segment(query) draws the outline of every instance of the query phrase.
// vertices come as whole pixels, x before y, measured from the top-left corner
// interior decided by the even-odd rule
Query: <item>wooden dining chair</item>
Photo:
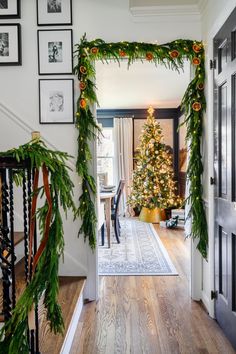
[[[119,242],[120,244],[120,238],[119,240],[120,235],[120,231],[119,212],[119,206],[121,199],[122,193],[124,189],[125,184],[125,180],[120,180],[115,198],[114,197],[114,202],[111,213],[111,219],[113,222],[114,226],[115,236],[118,244]]]

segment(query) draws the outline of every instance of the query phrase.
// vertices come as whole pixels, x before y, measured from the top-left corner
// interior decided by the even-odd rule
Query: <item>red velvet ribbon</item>
[[[43,185],[48,206],[48,209],[45,221],[44,234],[37,251],[33,259],[33,264],[32,275],[35,270],[39,260],[46,246],[48,240],[52,213],[52,203],[49,182],[49,175],[47,167],[43,164],[42,168],[43,176]],[[31,211],[30,216],[30,222],[29,245],[29,259],[28,257],[29,270],[31,265],[32,251],[34,239],[35,224],[36,224],[35,220],[35,216],[37,203],[38,191],[39,171],[40,170],[36,169],[34,178],[33,187],[33,194]]]
[[[29,242],[29,247],[28,266],[29,271],[31,268],[31,263],[33,243],[34,239],[35,225],[36,224],[35,220],[35,216],[37,203],[38,191],[39,171],[37,168],[35,171],[33,185],[33,195],[31,208],[30,217],[30,223]]]

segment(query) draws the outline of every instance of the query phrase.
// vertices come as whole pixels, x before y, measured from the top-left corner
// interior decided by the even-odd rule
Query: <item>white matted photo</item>
[[[21,65],[21,31],[20,24],[0,24],[0,65]]]
[[[38,30],[38,69],[40,75],[71,74],[73,66],[72,59],[73,56],[72,51],[72,32],[71,28],[66,30]]]
[[[0,0],[0,19],[17,18],[21,17],[20,16],[20,0]]]
[[[40,124],[74,124],[74,79],[43,79],[39,81],[39,118]]]
[[[72,25],[72,1],[70,0],[37,0],[37,21],[39,26],[48,25],[46,26],[55,25]]]

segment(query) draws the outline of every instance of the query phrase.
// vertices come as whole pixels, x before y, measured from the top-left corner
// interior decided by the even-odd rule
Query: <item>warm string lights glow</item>
[[[136,163],[136,167],[133,174],[133,184],[130,196],[128,200],[129,205],[136,207],[145,207],[149,209],[159,208],[166,209],[172,207],[176,208],[183,204],[183,200],[175,194],[177,189],[174,179],[173,167],[171,154],[163,142],[162,130],[159,123],[156,120],[154,116],[154,109],[149,106],[147,120],[142,131],[142,135],[140,137],[140,143],[137,149]]]

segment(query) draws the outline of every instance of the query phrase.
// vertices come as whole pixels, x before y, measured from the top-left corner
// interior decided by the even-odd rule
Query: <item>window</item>
[[[98,175],[106,173],[107,175],[107,181],[108,185],[114,185],[114,148],[113,128],[102,128],[102,133],[99,140],[98,145],[97,171]]]

